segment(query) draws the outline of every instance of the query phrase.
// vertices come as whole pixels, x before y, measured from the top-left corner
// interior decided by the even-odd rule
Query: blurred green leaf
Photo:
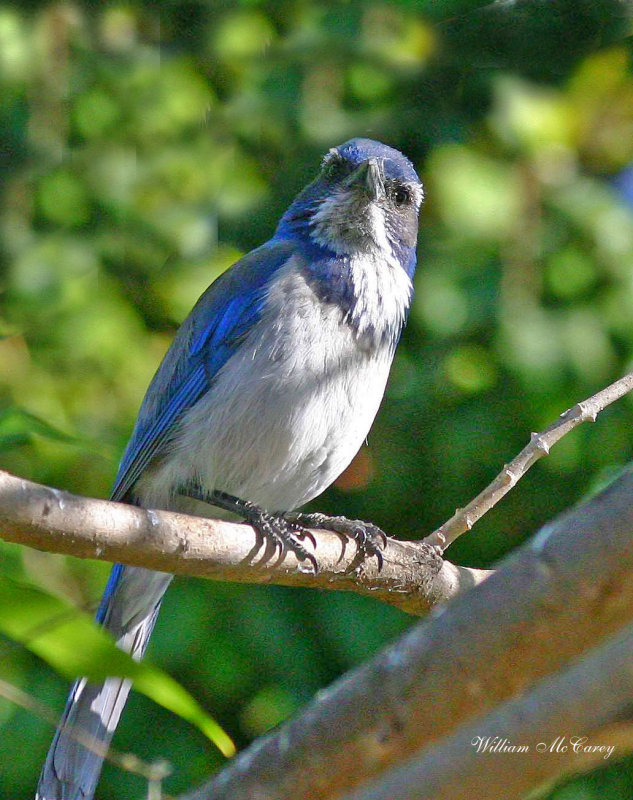
[[[46,421],[26,410],[17,406],[14,406],[0,410],[0,451],[29,443],[34,435],[60,442],[76,445],[83,444],[81,439],[60,430]]]
[[[42,180],[37,197],[38,204],[41,212],[49,221],[62,225],[77,226],[87,222],[90,212],[89,197],[85,186],[79,177],[66,170],[62,170],[47,174]]]
[[[459,229],[462,234],[494,240],[506,236],[518,221],[520,212],[520,187],[517,176],[509,163],[498,160],[494,160],[474,149],[456,145],[447,145],[436,150],[430,162],[435,199],[446,222]]]
[[[137,662],[117,648],[110,636],[92,620],[72,606],[34,586],[19,582],[5,575],[0,578],[0,631],[8,637],[22,644],[67,678],[71,679],[86,675],[92,682],[99,682],[112,675],[132,678],[135,689],[196,726],[228,757],[234,754],[235,748],[229,737],[184,688],[170,677],[147,661]]]

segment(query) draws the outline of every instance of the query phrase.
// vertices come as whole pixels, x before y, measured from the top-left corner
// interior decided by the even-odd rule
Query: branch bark
[[[326,800],[338,796],[446,736],[462,724],[492,710],[502,702],[529,690],[536,682],[558,670],[633,621],[633,502],[633,473],[631,469],[591,501],[543,528],[531,542],[505,561],[489,579],[436,612],[375,659],[353,671],[315,699],[304,712],[238,756],[222,772],[200,788],[186,795],[182,800]]]
[[[344,800],[482,800],[497,800],[501,797],[520,797],[546,782],[613,762],[633,750],[633,723],[630,712],[633,699],[633,627],[627,625],[623,632],[575,662],[571,668],[538,683],[533,691],[504,703],[493,712],[461,727],[454,734],[423,750],[412,759],[390,770],[377,781],[345,797]]]
[[[477,714],[489,711],[565,664],[633,618],[633,589],[625,582],[633,564],[633,546],[628,544],[633,526],[633,471],[626,474],[608,491],[554,525],[547,526],[500,571],[482,584],[491,572],[456,566],[442,559],[438,542],[445,546],[473,523],[469,508],[481,515],[512,487],[520,475],[566,433],[633,388],[633,373],[568,411],[527,446],[489,488],[424,543],[388,540],[381,569],[375,559],[360,559],[356,549],[334,533],[314,531],[319,572],[316,576],[290,554],[282,558],[268,551],[250,526],[83,498],[0,473],[0,538],[45,550],[221,580],[307,586],[358,592],[420,615],[438,603],[457,597],[456,601],[375,660],[357,670],[315,701],[307,712],[243,754],[206,786],[187,796],[186,800],[258,798],[262,800],[325,800],[350,789],[443,737]],[[471,586],[476,588],[465,600],[457,596]]]
[[[453,565],[441,558],[438,549],[389,539],[383,555],[383,567],[379,569],[376,559],[359,560],[356,548],[334,533],[314,531],[319,572],[314,576],[289,552],[283,560],[267,555],[253,528],[246,525],[167,512],[147,510],[119,503],[85,498],[30,482],[0,471],[0,538],[46,551],[141,566],[156,570],[226,581],[262,583],[351,591],[372,597],[413,614],[424,614],[433,606],[482,581],[491,572]],[[307,539],[304,546],[311,551],[311,544]]]

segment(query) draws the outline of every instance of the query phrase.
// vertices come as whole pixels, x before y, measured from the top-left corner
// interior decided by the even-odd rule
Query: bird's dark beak
[[[348,177],[346,182],[348,186],[360,188],[367,192],[372,200],[377,201],[385,198],[384,175],[382,160],[374,158],[371,158],[364,162]]]

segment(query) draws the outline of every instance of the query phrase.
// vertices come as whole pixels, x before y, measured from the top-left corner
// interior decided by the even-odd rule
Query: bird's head
[[[359,253],[372,253],[388,258],[415,247],[417,238],[419,209],[424,195],[422,185],[411,162],[398,151],[379,142],[367,139],[356,138],[330,150],[323,159],[320,172],[316,179],[299,194],[282,219],[278,229],[279,234],[291,232],[309,236],[314,243],[342,255],[353,255]]]

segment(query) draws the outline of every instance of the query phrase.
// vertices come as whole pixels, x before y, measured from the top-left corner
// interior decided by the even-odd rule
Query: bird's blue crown
[[[371,158],[382,160],[386,179],[400,180],[420,186],[420,180],[412,163],[399,151],[380,142],[365,138],[354,138],[331,150],[324,159],[325,163],[333,152],[337,152],[339,156],[351,163],[355,167],[359,166],[365,161]]]

